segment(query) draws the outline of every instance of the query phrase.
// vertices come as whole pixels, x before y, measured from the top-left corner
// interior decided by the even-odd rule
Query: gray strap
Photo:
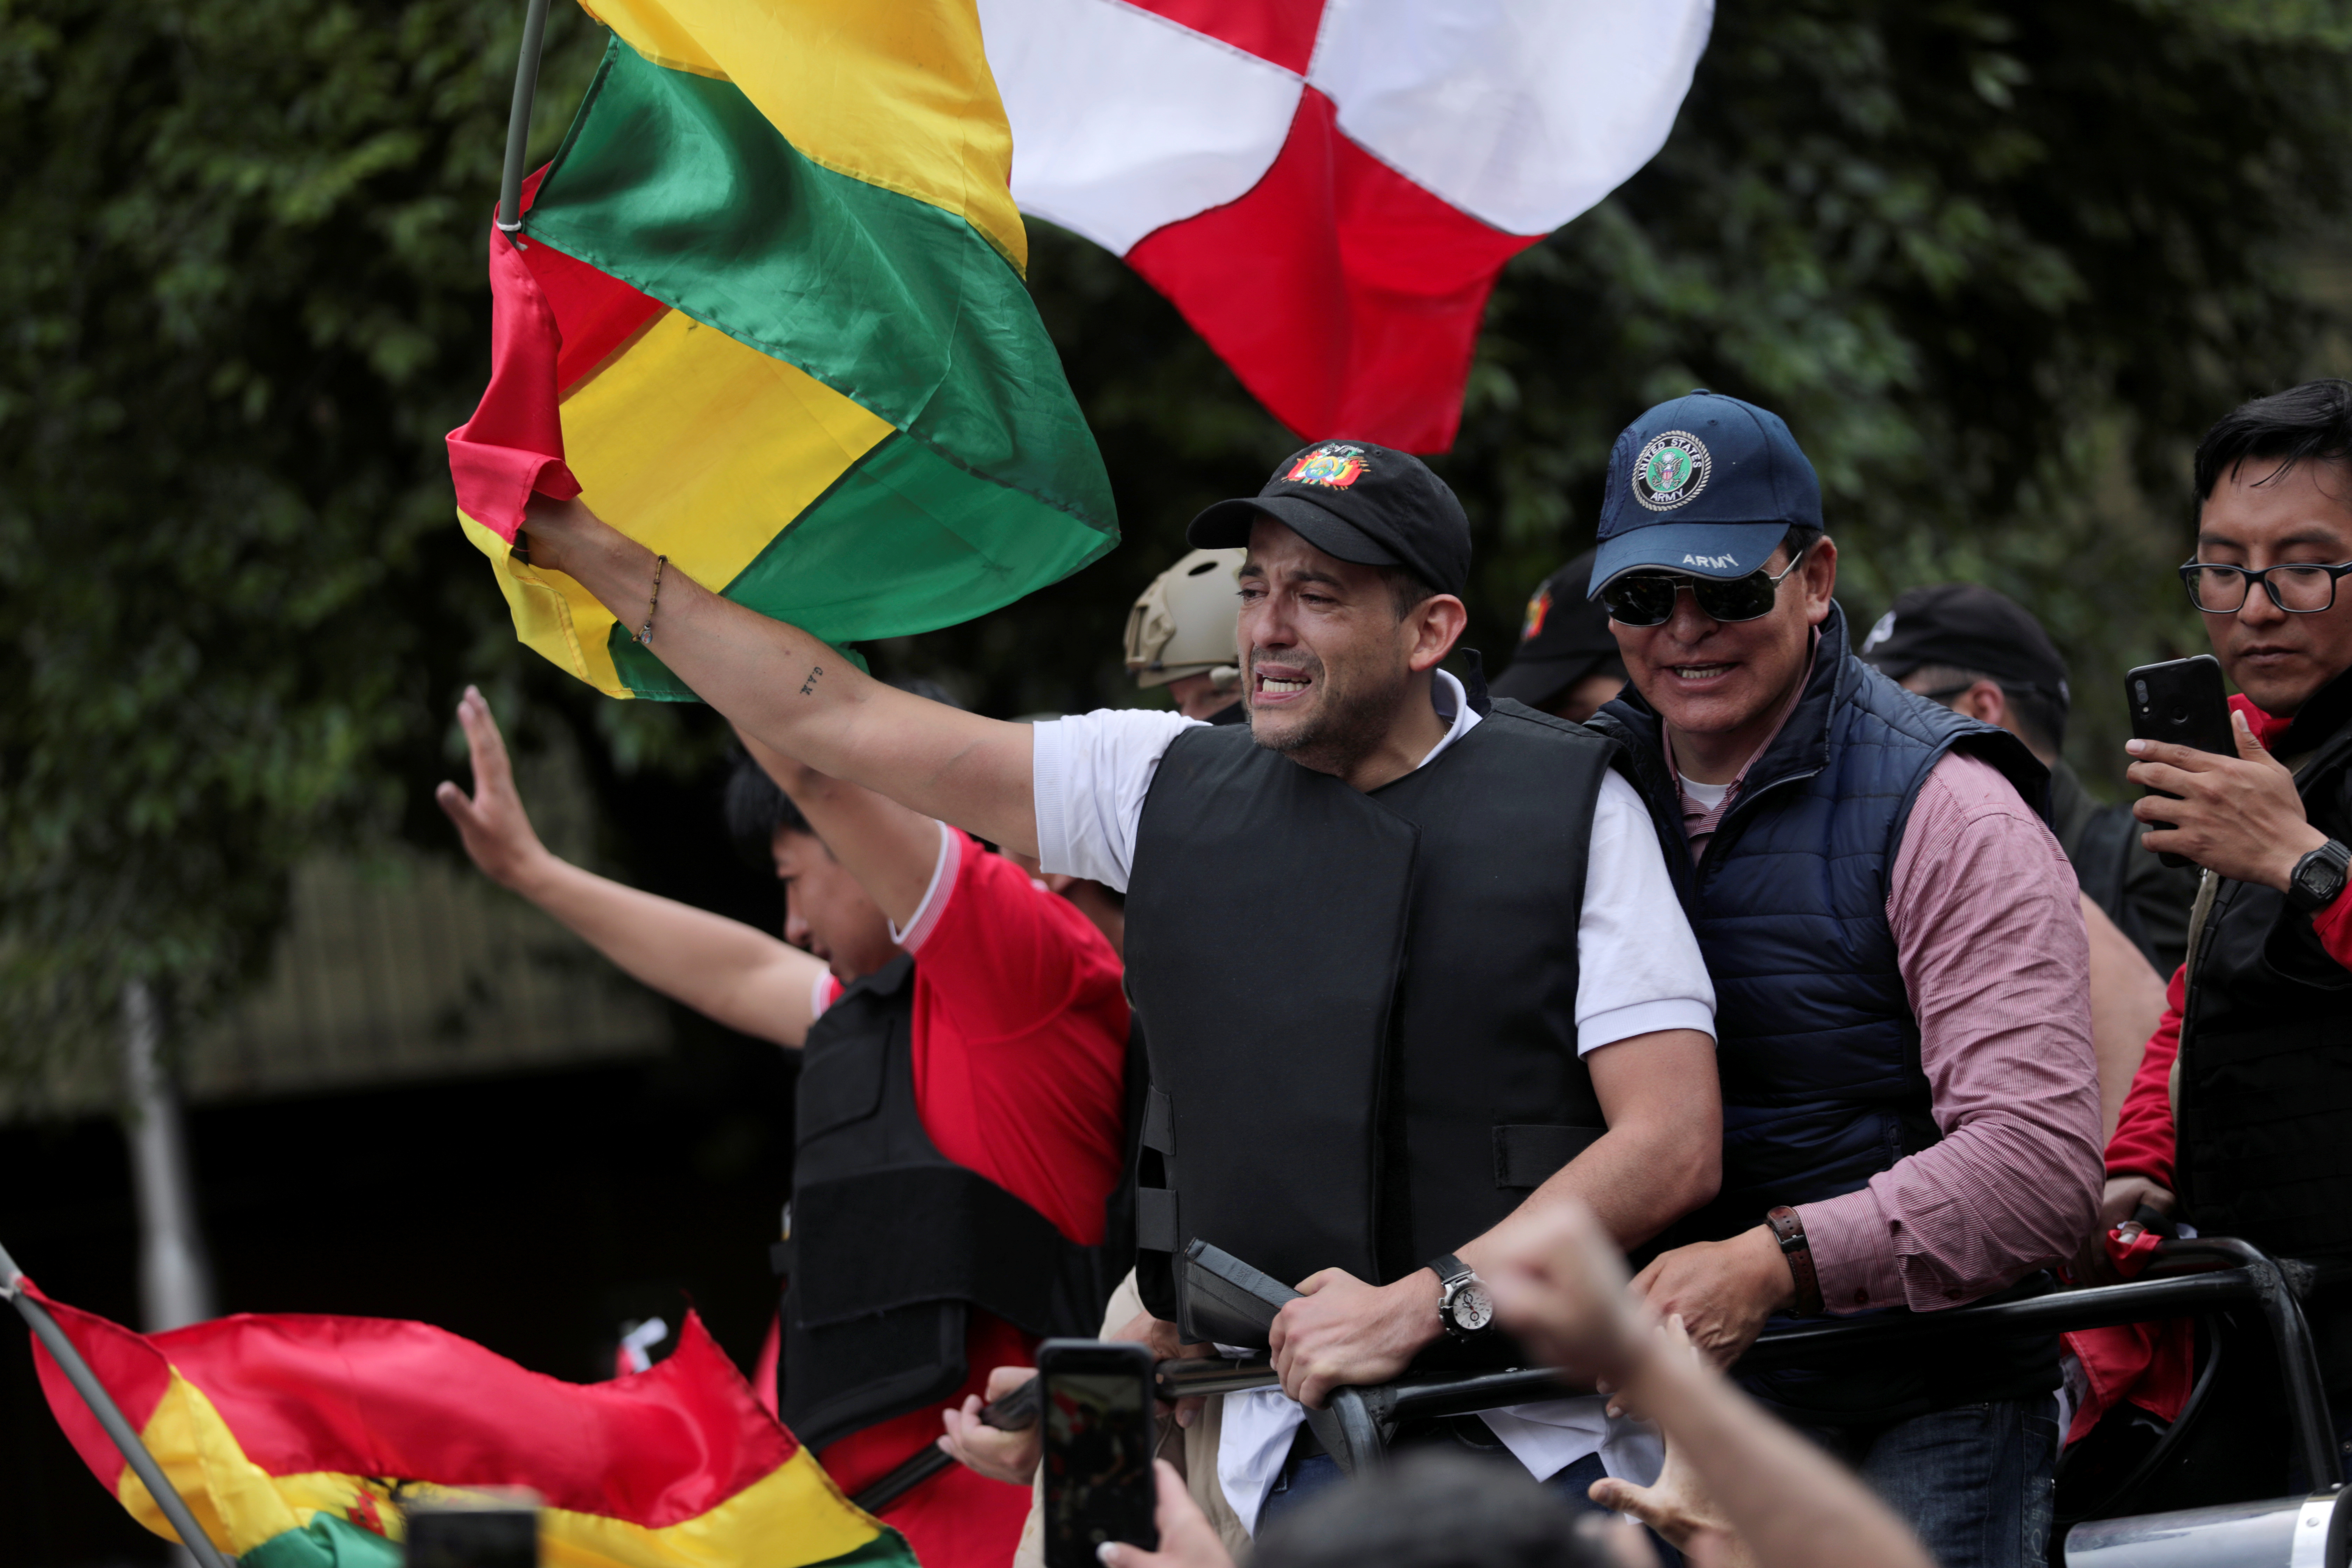
[[[1166,1156],[1173,1157],[1172,1102],[1168,1095],[1156,1086],[1147,1088],[1141,1141],[1144,1145]]]
[[[1178,1251],[1176,1194],[1169,1189],[1139,1186],[1135,1191],[1136,1245],[1139,1249],[1171,1254]]]

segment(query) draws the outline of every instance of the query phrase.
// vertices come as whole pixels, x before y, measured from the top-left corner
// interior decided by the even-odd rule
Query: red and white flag
[[[1453,442],[1480,317],[1497,270],[1509,257],[1589,208],[1651,158],[1665,140],[1709,34],[1713,0],[979,0],[988,56],[1014,136],[1012,191],[1024,210],[1109,247],[1168,296],[1267,408],[1304,438],[1349,435],[1415,451],[1442,451]]]

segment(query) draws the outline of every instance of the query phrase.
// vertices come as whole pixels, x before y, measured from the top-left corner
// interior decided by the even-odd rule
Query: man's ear
[[[1979,680],[1958,697],[1952,704],[1955,710],[1967,716],[1999,728],[2008,729],[2005,691],[1997,683],[1990,680]]]
[[[1807,598],[1807,618],[1811,625],[1819,626],[1826,620],[1835,589],[1837,550],[1833,541],[1824,533],[1807,552],[1801,574]]]
[[[1468,611],[1461,600],[1451,595],[1440,594],[1422,602],[1406,616],[1412,637],[1408,662],[1410,669],[1415,674],[1433,669],[1449,655],[1466,629]]]

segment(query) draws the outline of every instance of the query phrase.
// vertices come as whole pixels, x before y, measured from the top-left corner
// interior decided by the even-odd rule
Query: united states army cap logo
[[[1706,488],[1711,470],[1711,457],[1706,445],[1688,432],[1675,430],[1663,433],[1645,445],[1633,465],[1630,482],[1636,500],[1652,511],[1669,511],[1688,503]]]

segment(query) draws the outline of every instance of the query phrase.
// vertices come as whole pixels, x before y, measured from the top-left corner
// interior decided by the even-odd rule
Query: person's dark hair
[[[1599,1544],[1577,1530],[1577,1515],[1562,1500],[1542,1489],[1514,1462],[1505,1459],[1483,1463],[1455,1454],[1409,1455],[1381,1472],[1377,1485],[1356,1480],[1334,1489],[1271,1524],[1258,1539],[1251,1558],[1252,1568],[1603,1568],[1607,1561]]]
[[[1927,691],[1943,691],[1987,681],[2001,689],[2012,725],[2030,750],[2053,756],[2063,751],[2068,710],[2053,694],[1989,673],[1949,665],[1923,665],[1906,675],[1906,681],[1918,679]],[[1949,706],[1950,697],[1935,699]]]
[[[2254,482],[2266,483],[2307,460],[2352,464],[2352,381],[2332,378],[2311,381],[2243,404],[2212,425],[2195,451],[2193,483],[2200,508],[2221,478],[2244,462],[2271,462],[2276,466]]]
[[[773,868],[773,835],[782,830],[817,837],[801,811],[750,755],[737,750],[722,797],[722,815],[726,829],[739,857],[748,865],[763,870]],[[886,683],[919,697],[961,710],[961,704],[940,684],[922,678],[898,678]]]
[[[772,869],[774,834],[784,829],[814,837],[814,831],[801,812],[751,756],[738,751],[722,796],[722,813],[727,831],[739,857],[748,865],[760,869]]]
[[[1406,566],[1393,565],[1376,569],[1391,597],[1396,617],[1400,622],[1420,605],[1437,595],[1439,590]]]
[[[1792,524],[1788,528],[1782,542],[1791,562],[1802,552],[1825,536],[1825,530],[1804,524]]]

